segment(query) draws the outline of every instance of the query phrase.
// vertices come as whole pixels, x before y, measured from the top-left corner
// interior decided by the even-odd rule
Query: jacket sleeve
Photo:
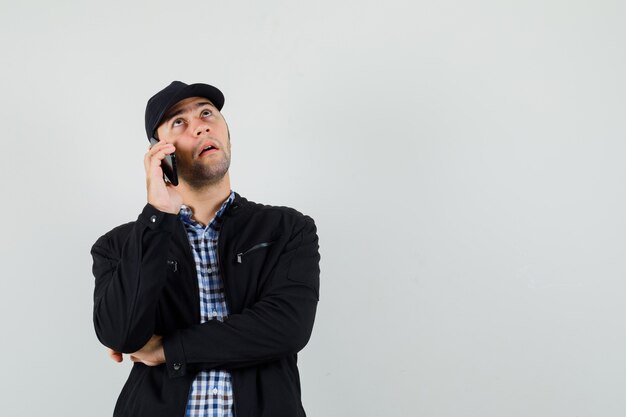
[[[233,369],[261,364],[298,352],[305,346],[311,335],[319,295],[319,252],[318,239],[314,222],[309,216],[302,216],[302,220],[294,230],[279,259],[268,284],[269,288],[255,304],[238,314],[233,314],[223,321],[213,320],[186,328],[165,336],[163,340],[168,373],[170,377],[179,377],[193,371],[213,369]]]
[[[154,333],[157,303],[166,279],[166,266],[168,249],[171,241],[171,236],[177,225],[177,215],[162,212],[148,204],[131,227],[123,242],[117,242],[105,235],[98,239],[91,250],[95,280],[93,319],[96,333],[101,343],[119,352],[132,353],[143,347]]]

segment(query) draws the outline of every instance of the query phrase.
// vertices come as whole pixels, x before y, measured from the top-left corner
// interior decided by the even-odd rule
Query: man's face
[[[231,153],[230,137],[227,124],[219,111],[208,99],[199,97],[192,97],[183,100],[174,105],[166,114],[157,130],[157,135],[160,141],[173,144],[176,148],[175,152],[179,177],[193,188],[199,189],[216,183],[224,177],[228,171],[230,165]]]

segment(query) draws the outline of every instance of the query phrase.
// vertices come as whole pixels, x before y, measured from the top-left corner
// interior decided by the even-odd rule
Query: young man
[[[147,137],[160,140],[144,156],[148,201],[137,220],[117,227],[98,239],[91,250],[95,280],[94,303],[94,325],[99,340],[110,349],[110,356],[119,362],[127,352],[134,365],[118,399],[113,415],[133,417],[180,416],[292,417],[305,415],[301,400],[297,354],[308,342],[314,321],[319,292],[319,257],[316,227],[312,219],[291,208],[263,205],[249,201],[230,189],[229,171],[231,148],[228,126],[221,113],[225,98],[217,88],[204,84],[187,84],[175,81],[148,100],[145,123]],[[161,164],[165,156],[172,153],[176,155],[179,183],[176,187],[164,180]]]

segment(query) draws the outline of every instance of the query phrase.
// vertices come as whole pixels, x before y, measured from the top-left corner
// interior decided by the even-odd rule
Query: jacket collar
[[[247,209],[251,208],[253,204],[244,197],[243,197],[235,191],[235,197],[233,201],[226,210],[225,215],[229,216],[233,216],[237,215],[242,212],[247,211]]]

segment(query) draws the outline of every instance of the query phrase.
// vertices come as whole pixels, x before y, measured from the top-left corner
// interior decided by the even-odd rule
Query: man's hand
[[[131,361],[143,363],[148,366],[156,366],[165,363],[165,359],[162,341],[162,336],[153,335],[146,345],[136,352],[130,354]],[[108,353],[111,358],[112,359],[117,362],[122,362],[123,358],[122,354],[111,349],[108,349]]]
[[[122,353],[118,352],[115,351],[109,348],[108,349],[108,354],[110,357],[110,358],[119,363],[123,361],[123,357]]]
[[[182,197],[174,186],[163,179],[163,171],[161,167],[161,163],[165,156],[174,152],[175,148],[173,144],[169,144],[162,141],[150,147],[144,158],[144,165],[146,173],[147,195],[148,203],[161,211],[174,214],[178,213],[183,202]]]

